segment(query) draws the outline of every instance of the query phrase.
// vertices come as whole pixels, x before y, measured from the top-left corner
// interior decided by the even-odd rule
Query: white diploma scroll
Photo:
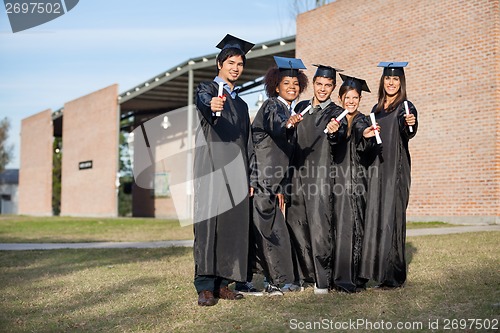
[[[219,98],[223,98],[223,92],[224,86],[224,82],[219,82],[218,85],[218,96]],[[221,112],[219,111],[217,111],[216,114],[217,117],[220,117],[221,116]]]
[[[335,119],[339,124],[340,122],[349,112],[348,110],[347,110],[345,110],[336,118]],[[328,134],[328,130],[326,127],[324,130],[325,135],[327,132]]]
[[[310,103],[304,110],[299,113],[302,118],[312,107],[312,106]],[[293,127],[293,125],[292,124],[288,124],[287,127],[289,129]]]
[[[372,124],[375,129],[375,135],[377,143],[377,144],[381,144],[382,142],[381,138],[380,137],[379,131],[375,128],[377,128],[375,117],[375,115],[374,113],[370,113],[370,117]]]
[[[408,103],[405,99],[404,103],[405,111],[406,111],[406,115],[409,115],[410,113]],[[413,132],[413,126],[409,125],[409,131],[412,132]]]

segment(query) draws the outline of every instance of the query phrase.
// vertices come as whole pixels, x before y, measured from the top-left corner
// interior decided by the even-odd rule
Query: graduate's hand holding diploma
[[[334,118],[332,118],[325,128],[324,132],[328,134],[332,134],[337,132],[340,126],[340,122],[338,121]]]
[[[411,126],[415,125],[416,121],[415,115],[410,113],[405,115],[406,124],[409,126],[410,132],[413,132],[413,127]]]
[[[224,102],[226,101],[226,97],[224,96],[222,97],[214,97],[211,99],[210,106],[213,113],[218,117],[220,117],[221,113],[222,109],[223,111]]]
[[[415,125],[415,117],[414,115],[410,113],[408,103],[408,101],[404,101],[405,113],[406,124],[409,126],[409,131],[412,132],[413,132],[413,125]]]
[[[338,117],[331,119],[336,122],[340,125],[340,121],[350,112],[348,110],[344,110]],[[331,134],[328,129],[328,126],[327,126],[324,131],[325,134]]]
[[[302,121],[303,117],[312,107],[313,106],[309,104],[303,111],[296,115],[292,116],[287,123],[286,127],[289,129],[295,126],[295,124],[300,123],[298,122]],[[296,122],[290,122],[290,119],[291,119],[296,116],[300,116],[297,118],[293,118],[299,120]]]
[[[377,122],[377,126],[375,127],[371,126],[366,128],[363,132],[363,137],[368,139],[369,138],[376,136],[375,131],[378,131],[380,134],[381,127],[380,127]]]
[[[289,129],[294,127],[303,120],[303,116],[300,114],[296,114],[292,116],[287,120],[286,127]]]

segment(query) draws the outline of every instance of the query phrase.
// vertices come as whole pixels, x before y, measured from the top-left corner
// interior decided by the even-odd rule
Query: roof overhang
[[[140,114],[147,118],[154,115],[183,107],[189,104],[189,74],[192,70],[192,88],[196,88],[201,81],[212,81],[216,74],[216,58],[218,53],[191,59],[181,64],[159,74],[154,77],[119,95],[118,99],[122,118]],[[242,92],[262,84],[261,80],[268,69],[275,64],[273,57],[275,55],[286,57],[295,57],[295,35],[258,44],[248,53],[245,68],[239,80]]]

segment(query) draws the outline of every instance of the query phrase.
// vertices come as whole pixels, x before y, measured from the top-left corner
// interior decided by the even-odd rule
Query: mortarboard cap
[[[371,92],[369,89],[365,80],[354,77],[348,76],[343,74],[339,74],[343,81],[342,86],[347,86],[354,87],[361,95],[361,91]]]
[[[341,69],[337,69],[330,66],[323,65],[319,64],[314,64],[312,65],[318,67],[314,76],[315,77],[324,77],[333,79],[335,82],[336,76],[336,72],[344,71]]]
[[[274,59],[278,68],[283,76],[297,77],[298,75],[298,70],[301,69],[307,69],[303,63],[301,59],[293,58],[288,58],[284,57],[274,56]]]
[[[216,47],[222,50],[228,48],[236,48],[241,50],[246,54],[255,44],[246,41],[234,36],[227,34],[217,45]]]
[[[377,67],[384,67],[383,75],[386,76],[404,76],[404,70],[403,68],[407,66],[409,62],[380,62]]]

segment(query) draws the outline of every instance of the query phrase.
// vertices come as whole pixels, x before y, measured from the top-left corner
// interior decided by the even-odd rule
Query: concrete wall
[[[21,146],[19,178],[19,196],[18,213],[27,215],[48,216],[52,215],[52,159],[53,129],[51,115],[51,110],[46,110],[22,120],[21,125]]]
[[[354,0],[338,0],[325,6],[297,16],[297,57],[302,58],[307,67],[310,79],[314,73],[313,63],[321,63],[343,69],[345,74],[363,78],[367,81],[372,93],[364,94],[360,109],[367,114],[376,102],[381,69],[375,66],[381,61],[409,61],[406,71],[408,98],[414,103],[419,113],[420,131],[410,143],[412,159],[412,185],[408,214],[410,220],[421,221],[438,220],[459,223],[500,223],[500,2],[481,0],[460,1],[454,0],[382,0],[376,1]],[[309,98],[313,92],[310,88],[302,98]],[[338,94],[339,81],[334,93]]]
[[[119,114],[117,101],[118,91],[118,85],[113,85],[72,101],[65,104],[63,114],[64,118],[63,125],[62,181],[61,200],[61,215],[74,216],[99,216],[110,217],[117,216],[117,191],[116,184],[118,168],[119,122]],[[80,170],[78,164],[85,161],[92,161],[92,168]]]

